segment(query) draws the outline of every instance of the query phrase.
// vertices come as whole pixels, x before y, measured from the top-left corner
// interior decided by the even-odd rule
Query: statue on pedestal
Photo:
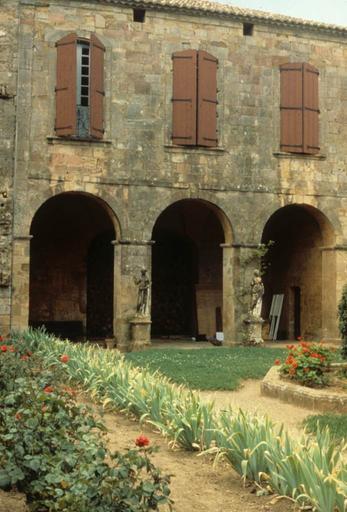
[[[138,316],[146,316],[148,308],[149,296],[150,281],[147,275],[147,270],[144,268],[142,268],[140,277],[134,279],[135,283],[138,287],[138,293],[137,306],[136,311]]]
[[[262,300],[264,293],[264,286],[260,274],[259,270],[255,269],[253,277],[251,283],[251,304],[250,313],[253,318],[261,318],[261,314]]]
[[[251,282],[251,292],[250,309],[247,317],[244,321],[246,325],[246,328],[244,344],[249,345],[260,345],[263,343],[262,334],[262,325],[264,321],[261,317],[262,300],[264,293],[264,287],[259,270],[255,269],[253,275]]]

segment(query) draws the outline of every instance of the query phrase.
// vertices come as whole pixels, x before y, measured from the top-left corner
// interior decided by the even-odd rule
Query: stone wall
[[[242,23],[236,19],[196,16],[183,12],[148,9],[144,23],[134,22],[132,8],[92,2],[22,0],[19,5],[18,61],[19,65],[14,240],[22,257],[14,259],[15,287],[12,306],[14,327],[24,327],[28,322],[29,278],[29,240],[31,220],[42,203],[56,194],[71,191],[91,194],[105,201],[117,226],[117,290],[115,326],[121,339],[129,336],[128,322],[134,312],[137,297],[133,277],[143,265],[150,269],[152,230],[160,214],[171,204],[182,199],[200,199],[214,211],[223,226],[227,245],[223,250],[223,316],[229,340],[239,338],[249,301],[248,290],[253,268],[258,265],[257,247],[268,219],[278,208],[290,204],[310,205],[322,212],[332,226],[334,237],[333,247],[337,279],[332,283],[325,280],[330,307],[325,316],[335,316],[336,302],[342,286],[347,279],[347,189],[346,185],[347,95],[347,49],[345,36],[298,26],[294,28],[260,22],[254,26],[253,36],[244,36]],[[93,31],[105,46],[105,136],[103,141],[92,143],[57,139],[54,135],[56,41],[71,31],[88,38]],[[204,49],[218,58],[218,115],[219,147],[215,149],[173,147],[171,141],[172,53],[187,48]],[[309,62],[320,70],[321,152],[318,156],[287,155],[279,152],[279,65],[288,61]],[[327,337],[337,337],[335,317],[334,324]],[[0,100],[0,108],[9,108],[10,102]],[[10,2],[8,12],[14,12],[16,2]],[[13,53],[14,41],[9,47]]]
[[[16,7],[15,3],[6,1],[1,5],[0,16],[0,143],[0,334],[8,334],[10,324],[11,264],[13,205],[13,180],[15,129],[16,78],[17,74]]]

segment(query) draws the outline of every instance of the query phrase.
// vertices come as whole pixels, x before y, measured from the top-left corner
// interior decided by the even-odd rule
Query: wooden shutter
[[[57,51],[57,60],[56,97],[56,110],[55,131],[57,136],[71,136],[76,134],[76,52],[77,34],[69,34],[56,43]]]
[[[103,137],[104,129],[104,116],[103,112],[104,106],[104,57],[105,47],[93,33],[90,42],[90,133],[92,137],[99,139]]]
[[[218,141],[217,136],[217,74],[218,60],[207,52],[203,51],[198,51],[198,97],[197,132],[197,144],[201,146],[217,146]]]
[[[283,64],[280,69],[281,77],[281,98],[280,102],[281,116],[281,149],[284,151],[302,153],[303,149],[303,97],[302,78],[303,72],[301,63]]]
[[[196,118],[197,96],[197,50],[186,50],[174,53],[172,57],[173,61],[173,124],[172,143],[180,145],[196,145],[197,141],[196,136]]]
[[[304,101],[304,152],[313,154],[319,152],[319,98],[318,89],[319,73],[317,69],[309,64],[305,63],[303,66],[303,79]]]
[[[284,151],[298,153],[317,153],[319,150],[319,122],[318,118],[319,114],[318,103],[318,71],[308,64],[302,63],[291,63],[282,65],[280,69],[281,75],[281,149]]]

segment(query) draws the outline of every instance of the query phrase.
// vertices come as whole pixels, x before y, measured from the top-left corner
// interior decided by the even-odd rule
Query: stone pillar
[[[29,287],[30,265],[30,241],[33,236],[16,236],[13,240],[12,281],[11,316],[11,328],[17,330],[27,329],[29,318]]]
[[[222,316],[223,320],[224,345],[229,346],[236,343],[235,330],[235,323],[234,316],[235,312],[234,295],[234,249],[231,244],[221,244],[223,251],[223,312]]]
[[[322,339],[328,341],[340,341],[340,336],[338,326],[337,307],[342,295],[343,286],[347,284],[347,246],[343,245],[337,245],[333,247],[322,248]]]
[[[234,275],[235,319],[235,338],[237,342],[242,342],[249,336],[249,330],[245,322],[248,318],[251,300],[251,285],[254,269],[260,269],[260,249],[259,244],[245,243],[234,243],[232,246],[234,251],[234,255],[233,259],[234,263]]]
[[[115,309],[114,316],[114,330],[118,348],[122,351],[127,351],[132,349],[132,344],[133,322],[136,317],[136,311],[138,288],[134,279],[139,277],[142,268],[146,268],[150,280],[151,278],[151,247],[154,242],[143,240],[123,240],[115,242],[115,283],[114,287],[115,291],[114,304]],[[146,330],[149,334],[150,332],[151,292],[149,298],[147,324]],[[149,343],[143,339],[143,343],[137,343],[136,349]],[[141,330],[145,329],[141,323]],[[134,329],[138,335],[138,330]],[[146,336],[150,339],[150,335]]]

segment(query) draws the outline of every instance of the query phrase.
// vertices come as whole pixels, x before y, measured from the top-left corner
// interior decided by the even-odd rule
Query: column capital
[[[33,235],[15,235],[13,238],[13,240],[18,241],[30,241],[33,237]]]
[[[234,243],[230,245],[235,248],[241,248],[252,249],[257,250],[261,248],[261,244],[251,243]]]
[[[155,242],[154,240],[148,240],[122,239],[120,240],[113,240],[111,243],[114,245],[128,245],[141,246],[145,246],[149,245],[150,246],[156,243]]]

